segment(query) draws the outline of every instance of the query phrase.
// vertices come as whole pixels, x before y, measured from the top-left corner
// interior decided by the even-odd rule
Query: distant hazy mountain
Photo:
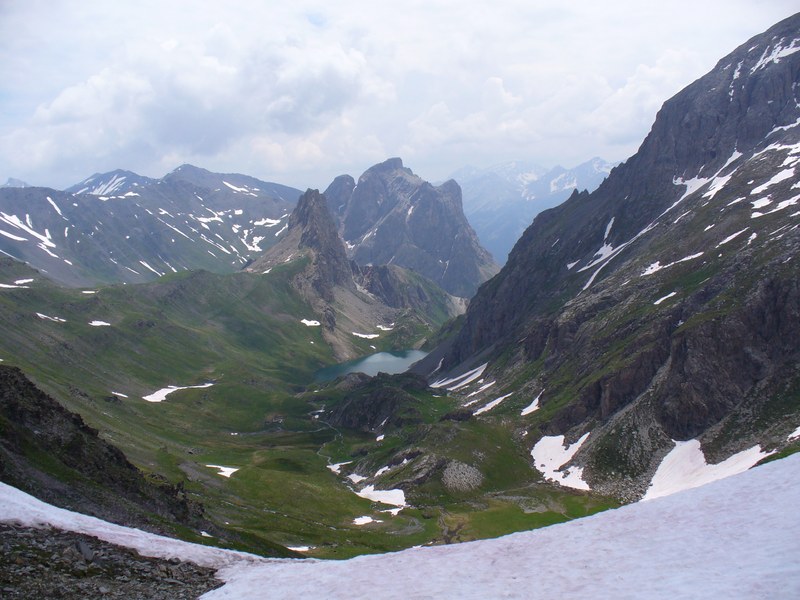
[[[30,187],[30,185],[24,181],[14,178],[8,178],[7,182],[1,185],[0,188],[21,188]]]
[[[349,176],[340,176],[324,191],[331,213],[339,220],[341,233],[346,243],[348,255],[360,265],[395,265],[408,268],[434,281],[450,294],[462,297],[471,297],[479,285],[497,272],[499,268],[479,242],[478,238],[465,217],[462,207],[461,190],[456,182],[451,180],[434,187],[403,166],[402,159],[393,158],[372,167],[362,174],[357,183]]]
[[[216,272],[237,271],[275,243],[300,195],[300,190],[238,174],[218,174],[184,164],[161,179],[153,179],[122,170],[94,175],[64,191],[38,187],[4,187],[0,189],[0,252],[26,262],[55,280],[68,285],[92,285],[96,283],[139,282],[181,270],[205,269]]]
[[[483,245],[499,264],[504,264],[513,245],[538,213],[561,203],[576,189],[594,191],[609,173],[614,165],[599,158],[595,158],[571,169],[558,166],[549,170],[529,162],[521,161],[508,162],[484,169],[469,167],[462,168],[451,176],[462,187],[464,212]]]

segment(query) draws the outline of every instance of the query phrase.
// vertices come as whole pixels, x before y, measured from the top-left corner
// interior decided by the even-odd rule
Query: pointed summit
[[[322,298],[329,302],[333,299],[332,286],[353,287],[353,275],[344,245],[337,232],[336,226],[328,210],[325,198],[318,190],[309,189],[300,198],[297,205],[289,218],[287,228],[279,242],[248,267],[248,271],[260,273],[267,272],[276,266],[307,256],[311,258],[311,266],[308,272],[311,285]]]

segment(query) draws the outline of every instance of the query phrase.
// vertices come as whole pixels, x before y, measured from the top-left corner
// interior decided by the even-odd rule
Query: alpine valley
[[[432,186],[394,157],[367,169],[358,179],[342,174],[321,193],[183,165],[159,180],[124,171],[98,174],[64,191],[15,184],[0,189],[0,480],[60,507],[192,542],[269,556],[339,558],[494,537],[549,525],[703,485],[800,450],[800,15],[796,14],[743,44],[664,105],[637,153],[615,167],[597,159],[575,170],[544,173],[521,164],[456,175],[471,192],[468,204],[455,180]],[[500,269],[464,215],[466,203],[490,233],[496,218],[476,190],[500,179],[495,197],[548,197],[552,202],[523,232]],[[422,349],[428,354],[403,374],[349,374],[323,381],[319,369],[374,353]],[[44,568],[51,557],[28,550],[2,569],[32,596],[54,590],[19,574],[19,568]],[[100,570],[77,540],[85,575]],[[469,566],[492,581],[489,560]],[[109,586],[122,596],[134,593],[117,579]],[[84,593],[104,593],[90,581]],[[177,582],[183,571],[163,569]],[[208,585],[195,571],[192,585]],[[648,513],[645,503],[627,514]]]

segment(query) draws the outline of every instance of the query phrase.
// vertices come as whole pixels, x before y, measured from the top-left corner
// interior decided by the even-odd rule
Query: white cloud
[[[239,171],[301,187],[325,187],[332,177],[345,171],[355,175],[391,155],[400,155],[423,177],[440,178],[464,164],[484,165],[512,158],[570,165],[598,154],[612,160],[624,159],[638,147],[662,102],[713,66],[722,55],[794,10],[790,2],[757,3],[737,1],[597,4],[584,0],[571,3],[506,1],[491,5],[411,0],[401,8],[344,0],[334,5],[315,0],[279,5],[244,0],[234,3],[171,1],[128,4],[66,1],[9,3],[0,6],[0,56],[6,69],[0,85],[0,161],[11,175],[39,184],[65,187],[95,171],[126,168],[157,177],[186,161],[214,170]]]

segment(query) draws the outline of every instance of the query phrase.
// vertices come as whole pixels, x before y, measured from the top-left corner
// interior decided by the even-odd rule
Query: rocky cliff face
[[[112,521],[160,532],[164,531],[162,521],[205,529],[212,526],[202,518],[202,507],[187,498],[181,486],[173,486],[164,481],[158,484],[148,479],[127,460],[120,450],[98,437],[98,432],[87,426],[77,414],[68,411],[33,385],[19,369],[0,365],[0,479],[46,501],[68,509],[76,510]]]
[[[424,181],[403,165],[401,159],[394,158],[369,168],[359,179],[357,185],[352,184],[353,179],[345,176],[336,179],[326,191],[332,211],[340,220],[340,229],[347,246],[349,256],[360,265],[398,265],[415,271],[437,283],[450,294],[470,298],[481,283],[497,272],[497,267],[489,254],[481,246],[463,214],[460,188],[452,179],[437,188]]]
[[[708,462],[716,462],[748,447],[781,448],[800,421],[797,320],[800,228],[800,16],[795,16],[754,38],[720,61],[714,70],[665,103],[638,153],[614,170],[594,194],[575,192],[563,205],[540,214],[515,246],[500,274],[483,286],[471,303],[462,328],[451,345],[434,353],[425,368],[459,372],[488,361],[487,373],[507,383],[509,392],[530,397],[541,394],[539,409],[517,422],[538,433],[531,443],[545,435],[565,435],[569,443],[590,432],[577,454],[563,466],[583,467],[583,479],[599,490],[635,496],[644,492],[657,466],[676,440],[700,439]]]

